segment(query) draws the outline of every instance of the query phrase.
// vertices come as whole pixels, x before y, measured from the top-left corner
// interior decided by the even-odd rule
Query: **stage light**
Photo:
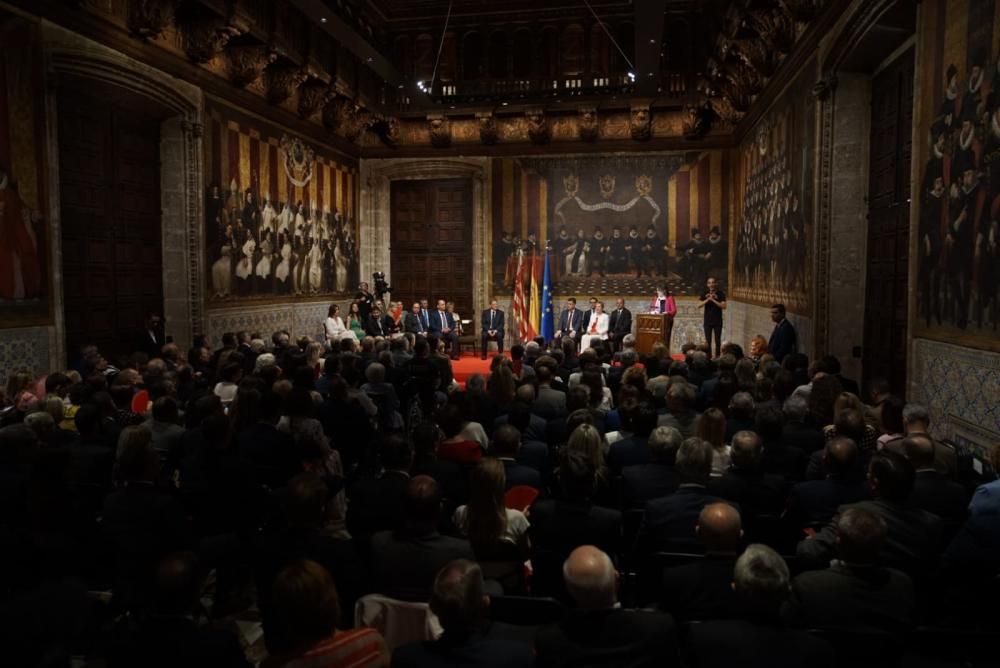
[[[420,91],[425,93],[427,92],[427,88],[424,81],[421,80],[416,83],[417,87]]]
[[[630,82],[635,82],[636,78],[636,76],[634,72],[630,71],[627,74],[628,79],[629,77]]]

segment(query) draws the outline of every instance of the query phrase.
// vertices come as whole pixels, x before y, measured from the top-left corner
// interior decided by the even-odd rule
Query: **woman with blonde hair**
[[[758,334],[751,339],[750,350],[750,359],[755,365],[759,365],[761,358],[769,352],[767,348],[768,342],[762,335]]]
[[[848,392],[841,392],[834,401],[833,408],[834,422],[845,410],[854,410],[864,417],[865,407],[862,401],[855,394]],[[865,423],[865,435],[862,443],[858,444],[862,451],[868,452],[876,449],[879,435],[877,431],[872,425]],[[828,442],[838,435],[836,425],[832,423],[823,427],[823,434]]]
[[[565,451],[575,451],[584,454],[589,461],[595,472],[595,494],[600,494],[608,489],[611,477],[606,464],[606,456],[607,446],[604,438],[593,424],[584,423],[578,425],[571,434],[565,447]]]
[[[453,515],[453,523],[463,536],[468,538],[474,549],[478,546],[489,548],[502,540],[527,549],[529,523],[522,511],[506,508],[504,500],[506,481],[505,468],[503,462],[493,457],[486,457],[471,471],[468,503],[457,508]]]
[[[313,369],[315,378],[318,379],[322,373],[325,348],[323,344],[319,342],[312,342],[306,345],[305,351],[309,366]]]
[[[509,364],[495,361],[505,359],[499,356],[494,358],[495,367],[489,377],[487,385],[487,393],[497,409],[499,413],[503,413],[513,403],[516,390],[516,383]]]
[[[725,442],[726,422],[725,414],[717,408],[709,408],[698,419],[695,430],[695,436],[711,444],[713,448],[713,456],[711,477],[721,477],[729,467],[731,459],[731,447]]]

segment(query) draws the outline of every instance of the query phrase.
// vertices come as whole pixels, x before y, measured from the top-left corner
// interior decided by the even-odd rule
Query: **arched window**
[[[513,35],[512,59],[513,63],[513,77],[520,79],[525,79],[530,78],[533,74],[533,69],[534,57],[531,31],[526,28],[522,28],[515,31]]]
[[[508,59],[509,51],[508,41],[506,32],[502,30],[497,30],[490,35],[488,49],[489,71],[489,77],[496,79],[506,79],[509,75],[509,63]]]
[[[563,29],[561,40],[561,54],[560,71],[562,75],[567,76],[579,75],[583,73],[585,64],[584,55],[584,28],[578,24],[570,24]]]
[[[465,80],[478,80],[483,75],[482,48],[482,37],[480,32],[476,31],[472,31],[465,34],[462,39],[462,78]]]

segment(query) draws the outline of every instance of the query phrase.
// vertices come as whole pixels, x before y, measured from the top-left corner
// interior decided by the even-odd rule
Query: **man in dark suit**
[[[844,436],[837,436],[827,444],[823,456],[826,477],[820,480],[813,480],[797,483],[791,488],[786,516],[790,523],[797,527],[829,522],[840,506],[854,503],[872,498],[861,468],[858,446],[852,439]]]
[[[377,337],[387,337],[391,335],[395,328],[395,324],[391,317],[387,314],[383,315],[379,306],[376,305],[371,308],[371,313],[365,324],[365,331],[368,336]]]
[[[761,467],[764,472],[780,476],[787,481],[797,481],[804,479],[809,457],[803,450],[785,443],[782,438],[784,423],[784,416],[782,410],[775,407],[766,407],[757,412],[754,429],[762,441]]]
[[[541,667],[642,665],[670,667],[681,665],[673,619],[667,613],[621,608],[618,601],[619,575],[607,554],[592,546],[582,546],[573,551],[564,564],[563,571],[566,589],[577,605],[562,620],[539,630],[535,642],[537,666]]]
[[[430,599],[430,610],[437,616],[444,633],[436,640],[399,646],[393,653],[391,664],[394,668],[428,668],[462,666],[473,666],[487,668],[529,668],[535,664],[530,643],[500,638],[496,627],[488,623],[489,597],[485,591],[482,571],[479,565],[470,560],[459,559],[445,565],[433,579],[433,587]]]
[[[273,489],[282,488],[292,476],[301,471],[301,463],[295,455],[296,451],[294,441],[291,435],[276,428],[281,412],[281,397],[274,393],[268,392],[261,397],[256,422],[239,432],[236,436],[237,449],[240,455],[255,467],[257,480]]]
[[[481,357],[484,361],[487,357],[487,347],[490,340],[497,341],[497,346],[498,354],[502,355],[504,351],[503,345],[505,326],[505,312],[499,309],[497,300],[493,299],[490,303],[490,308],[483,311],[481,318]]]
[[[833,666],[833,652],[829,644],[804,632],[785,628],[780,622],[780,609],[788,595],[790,575],[784,560],[770,548],[756,543],[748,547],[735,563],[733,585],[740,617],[701,623],[691,628],[690,644],[697,665],[701,668],[729,668],[745,657],[747,665],[822,668]]]
[[[135,351],[145,352],[150,359],[161,356],[161,351],[166,342],[163,330],[163,320],[159,314],[154,312],[150,312],[145,315],[142,335],[137,339],[136,344]]]
[[[410,478],[409,471],[413,461],[413,453],[407,441],[396,433],[384,437],[380,451],[383,470],[378,477],[362,477],[351,486],[349,495],[351,500],[347,514],[347,525],[352,536],[363,541],[379,531],[399,529]]]
[[[646,551],[696,551],[701,549],[694,531],[701,511],[708,504],[725,501],[710,493],[707,487],[711,471],[713,448],[708,442],[695,438],[689,438],[682,443],[677,453],[676,467],[681,483],[675,493],[648,502],[639,535],[640,548]]]
[[[566,392],[552,388],[553,382],[556,378],[555,373],[555,359],[544,355],[534,365],[537,386],[536,397],[531,406],[532,413],[548,420],[565,417],[567,413],[566,400]]]
[[[743,517],[748,525],[752,525],[754,519],[761,515],[779,515],[785,507],[785,480],[779,476],[764,472],[761,466],[762,448],[762,439],[753,431],[740,431],[733,437],[731,449],[732,467],[722,476],[712,480],[709,487],[712,492],[727,500],[739,505]]]
[[[786,310],[783,303],[773,304],[770,310],[771,319],[775,326],[770,337],[768,345],[768,352],[773,355],[776,361],[781,363],[787,355],[797,351],[797,336],[795,328],[786,318]]]
[[[446,303],[444,299],[437,300],[437,307],[436,311],[432,312],[429,317],[429,334],[444,342],[446,350],[450,351],[450,355],[452,359],[458,359],[458,341],[455,329],[455,323],[452,314],[446,310]]]
[[[902,444],[905,454],[915,469],[914,486],[909,498],[910,505],[933,513],[948,522],[955,524],[963,522],[966,518],[969,499],[962,485],[949,479],[935,469],[935,443],[927,434],[914,434],[903,439]]]
[[[624,299],[618,299],[615,310],[611,311],[609,322],[609,334],[616,351],[621,349],[624,337],[630,333],[632,328],[632,313],[626,308]]]
[[[426,336],[427,332],[427,327],[421,311],[420,302],[414,302],[411,308],[411,311],[404,314],[403,321],[403,328],[405,333],[409,333],[415,336]]]
[[[442,502],[440,487],[434,479],[424,475],[418,475],[409,481],[403,507],[403,526],[397,531],[382,531],[372,537],[372,572],[375,591],[398,599],[422,602],[428,600],[434,577],[444,565],[455,559],[474,559],[472,548],[467,540],[444,536],[437,531]]]
[[[208,665],[229,668],[251,668],[235,632],[198,624],[192,615],[200,607],[199,596],[202,590],[204,575],[195,555],[190,552],[175,552],[166,556],[155,569],[153,592],[153,612],[141,620],[123,644],[112,649],[109,658],[109,666],[149,666],[153,668],[181,665]]]
[[[662,575],[660,609],[668,611],[681,621],[720,619],[735,615],[735,598],[732,586],[733,573],[736,560],[742,548],[743,533],[740,513],[732,506],[726,503],[715,503],[705,507],[699,515],[696,531],[705,551],[704,557],[699,560],[665,569]]]
[[[586,454],[576,451],[565,451],[560,463],[559,482],[562,493],[561,499],[543,499],[535,502],[531,509],[531,525],[529,530],[537,590],[540,595],[559,594],[562,588],[561,566],[574,548],[584,544],[593,545],[610,554],[615,554],[620,546],[622,534],[622,517],[620,512],[594,505],[591,499],[595,490],[595,469]]]
[[[578,343],[580,338],[580,333],[583,327],[583,319],[582,315],[576,308],[576,297],[569,297],[566,302],[566,307],[560,315],[555,334],[556,339],[562,339],[564,336]]]
[[[782,429],[781,441],[785,446],[797,448],[808,455],[823,449],[826,442],[823,432],[810,421],[808,402],[805,397],[800,394],[788,397],[784,402],[782,409],[785,419],[784,425]]]
[[[589,309],[582,314],[583,316],[581,331],[587,332],[590,324],[591,318],[596,316],[596,309],[597,299],[593,297],[589,299]]]
[[[880,552],[881,561],[910,568],[922,569],[929,566],[936,557],[941,546],[941,520],[937,516],[920,509],[909,507],[908,500],[913,488],[914,472],[912,464],[904,457],[895,453],[883,451],[874,455],[869,465],[868,480],[874,496],[874,501],[864,501],[842,508],[858,507],[869,510],[882,517],[888,527],[887,539]],[[797,548],[798,555],[815,563],[825,563],[835,555],[837,517],[831,524],[813,536],[800,542]]]
[[[789,624],[806,628],[851,628],[897,632],[907,630],[913,621],[916,600],[913,584],[909,576],[899,571],[878,565],[879,555],[888,531],[885,521],[875,513],[856,506],[847,509],[837,519],[837,558],[827,570],[808,571],[796,577],[792,584],[792,595],[783,615]]]
[[[539,490],[543,489],[542,477],[540,471],[519,462],[517,458],[521,443],[521,435],[517,428],[508,423],[497,428],[494,434],[492,445],[493,454],[503,463],[506,475],[506,489],[521,485],[532,487]]]
[[[649,451],[649,461],[645,464],[624,467],[622,471],[622,492],[625,505],[631,508],[643,508],[649,500],[665,496],[676,491],[679,481],[674,465],[677,451],[683,439],[679,431],[671,427],[656,427],[650,435],[647,444]]]
[[[922,434],[929,437],[930,416],[926,406],[912,403],[907,403],[903,409],[904,434],[908,436]],[[957,480],[957,457],[954,449],[932,439],[935,451],[934,462],[934,468],[951,480]]]
[[[631,412],[632,435],[615,442],[610,447],[607,459],[609,466],[614,473],[619,474],[626,466],[642,465],[648,463],[650,459],[648,440],[652,432],[657,426],[658,414],[652,404],[647,401],[640,401]]]
[[[546,441],[547,422],[544,418],[531,412],[531,408],[534,398],[527,401],[517,398],[530,394],[524,390],[515,400],[507,414],[499,416],[494,422],[494,429],[504,424],[510,424],[519,429],[522,434],[524,441]],[[525,387],[533,389],[529,384],[517,390],[521,391]]]

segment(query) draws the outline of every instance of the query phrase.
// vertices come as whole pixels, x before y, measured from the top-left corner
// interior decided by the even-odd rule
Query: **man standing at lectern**
[[[498,354],[502,355],[504,351],[503,342],[505,325],[504,312],[498,308],[498,303],[496,299],[490,301],[490,308],[483,311],[481,318],[481,359],[485,360],[487,357],[487,348],[489,340],[494,340],[497,342]]]
[[[707,278],[707,288],[699,302],[699,307],[704,309],[704,319],[703,323],[706,342],[711,350],[713,333],[715,337],[715,348],[714,357],[718,358],[721,354],[721,333],[723,325],[723,312],[726,308],[726,298],[724,292],[718,289],[717,280],[713,275]]]
[[[629,310],[625,307],[625,303],[624,299],[618,299],[616,308],[610,315],[609,330],[615,351],[620,350],[623,338],[631,332],[632,326],[632,316]]]

